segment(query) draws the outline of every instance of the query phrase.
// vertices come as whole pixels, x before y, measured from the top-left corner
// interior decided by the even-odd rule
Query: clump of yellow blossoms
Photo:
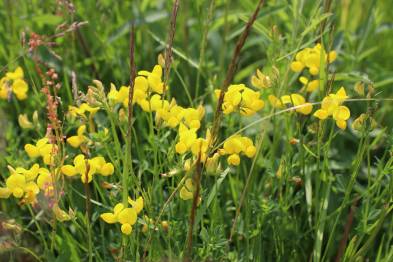
[[[24,73],[22,68],[18,66],[14,72],[8,72],[4,77],[0,79],[0,98],[3,99],[8,99],[10,98],[12,93],[15,95],[18,100],[24,100],[27,98],[28,86],[26,82],[24,80]]]
[[[222,105],[222,109],[224,114],[229,114],[233,112],[239,111],[241,115],[247,116],[251,116],[264,107],[264,101],[260,99],[260,93],[251,89],[247,87],[243,84],[238,84],[236,85],[230,85],[227,91],[224,96],[224,100]],[[215,92],[216,97],[219,98],[221,91],[217,89]]]
[[[300,72],[307,68],[311,76],[315,76],[319,75],[321,63],[321,59],[324,59],[323,64],[331,63],[335,61],[337,57],[336,51],[330,51],[327,55],[322,46],[318,43],[312,48],[306,48],[298,52],[295,57],[295,61],[291,62],[291,67],[292,71],[296,72]],[[320,84],[320,79],[310,79],[305,76],[300,76],[299,80],[303,85],[303,90],[307,92],[312,92],[318,89]]]
[[[348,97],[343,86],[335,94],[333,93],[327,96],[322,100],[321,109],[318,109],[313,115],[321,120],[324,120],[330,116],[335,120],[337,126],[341,129],[346,129],[347,125],[347,121],[350,116],[350,111],[348,107],[341,105]]]
[[[143,70],[138,72],[139,75],[135,79],[133,100],[133,104],[139,105],[144,112],[155,112],[157,121],[163,120],[164,124],[172,128],[176,128],[181,123],[183,123],[189,127],[199,129],[200,125],[200,122],[204,115],[204,110],[202,106],[196,108],[184,108],[178,105],[177,104],[175,98],[170,101],[163,99],[162,95],[164,90],[164,84],[162,80],[162,68],[160,65],[156,65],[151,72]],[[121,103],[124,107],[128,107],[129,97],[129,87],[121,86],[118,91],[112,83],[111,89],[107,96],[110,102],[116,104]]]
[[[319,74],[321,62],[321,58],[325,60],[326,64],[327,62],[331,63],[334,62],[337,56],[336,51],[332,51],[327,54],[319,43],[312,48],[306,48],[298,52],[295,57],[295,61],[291,62],[291,67],[292,71],[296,72],[300,72],[304,69],[307,68],[310,74],[315,76]]]
[[[107,163],[104,158],[100,156],[90,159],[86,159],[83,154],[79,154],[74,158],[73,163],[75,165],[65,165],[61,167],[61,171],[64,175],[72,177],[80,174],[82,183],[89,183],[93,180],[93,175],[97,174],[101,174],[103,176],[108,176],[114,174],[114,167],[112,163]]]
[[[132,226],[136,223],[137,219],[137,215],[142,211],[144,203],[143,202],[143,198],[139,196],[135,201],[128,197],[128,203],[133,207],[125,207],[121,202],[114,206],[113,213],[109,212],[101,214],[101,219],[110,224],[119,223],[121,224],[121,230],[123,234],[130,235],[132,232]]]
[[[21,167],[18,167],[15,169],[9,166],[10,176],[6,180],[6,187],[0,187],[0,198],[7,198],[12,195],[16,198],[23,198],[23,202],[28,204],[35,203],[36,199],[36,195],[42,190],[44,191],[46,195],[51,195],[53,192],[53,181],[49,171],[45,168],[40,168],[39,164],[35,164],[29,169],[25,169]]]
[[[243,136],[237,135],[236,135],[229,137],[224,143],[223,148],[218,151],[222,155],[230,155],[227,159],[228,164],[236,166],[240,164],[240,154],[244,154],[249,158],[255,157],[254,156],[256,152],[256,148],[253,144],[253,142],[250,138]]]
[[[57,150],[57,146],[49,143],[49,139],[46,137],[43,138],[38,140],[36,144],[34,145],[30,144],[26,144],[24,148],[30,158],[35,158],[42,157],[43,161],[46,165],[49,165],[53,163],[53,153]]]

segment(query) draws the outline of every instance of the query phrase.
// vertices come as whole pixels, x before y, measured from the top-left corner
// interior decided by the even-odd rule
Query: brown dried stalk
[[[335,260],[335,262],[340,262],[344,253],[349,236],[350,231],[353,223],[354,218],[358,203],[360,198],[358,197],[357,197],[352,204],[350,211],[347,218],[347,221],[344,228],[344,233],[339,245],[339,247]]]
[[[173,5],[171,19],[169,28],[169,32],[167,42],[165,54],[165,68],[164,73],[165,71],[164,80],[163,93],[162,98],[164,99],[169,79],[170,68],[171,66],[173,56],[172,51],[173,41],[176,29],[176,24],[177,14],[179,6],[179,0],[175,0],[174,4]]]
[[[128,129],[127,134],[130,145],[131,147],[131,133],[132,127],[133,109],[132,102],[133,104],[134,87],[136,75],[135,55],[135,26],[133,22],[131,27],[130,42],[130,81],[129,79],[130,87],[129,91],[128,112]]]
[[[186,250],[184,256],[183,261],[191,261],[192,249],[193,231],[195,220],[196,211],[198,204],[199,197],[200,191],[200,185],[202,172],[201,153],[201,151],[198,156],[198,158],[196,164],[195,176],[193,178],[193,182],[196,186],[193,197],[193,201],[189,220],[189,227],[187,239],[187,243]]]
[[[222,86],[215,113],[212,131],[212,140],[211,144],[214,144],[218,134],[218,130],[221,122],[222,114],[222,106],[225,94],[234,76],[240,55],[240,53],[251,30],[252,26],[256,19],[263,4],[264,4],[264,0],[260,0],[253,14],[247,23],[245,28],[237,42],[236,46],[234,50],[232,58],[227,72],[226,77]]]

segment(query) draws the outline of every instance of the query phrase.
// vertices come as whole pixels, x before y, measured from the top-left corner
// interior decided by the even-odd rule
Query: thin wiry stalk
[[[128,193],[129,173],[132,172],[132,155],[131,150],[132,134],[132,130],[133,106],[132,104],[133,100],[134,88],[136,72],[135,59],[135,27],[133,22],[131,26],[130,41],[130,54],[129,52],[130,60],[130,83],[128,98],[129,98],[128,103],[128,127],[126,135],[126,150],[124,162],[124,167],[123,171],[122,184],[123,191],[122,192],[122,203],[126,208],[128,205]],[[127,244],[127,239],[123,234],[122,245],[122,259],[126,258],[125,257],[125,253]]]
[[[165,55],[165,67],[164,74],[165,72],[164,79],[163,93],[162,98],[164,99],[169,79],[170,68],[171,66],[173,56],[172,51],[173,42],[176,29],[176,24],[177,14],[179,7],[179,0],[175,0],[174,4],[173,5],[172,12],[169,29],[169,33],[168,35],[166,48]]]
[[[176,195],[179,190],[183,185],[185,181],[186,177],[185,175],[168,198],[161,209],[158,216],[155,221],[153,226],[154,230],[157,226],[165,210],[169,204],[173,199]],[[142,261],[145,261],[146,255],[147,257],[147,252],[151,244],[152,239],[152,235],[151,231],[149,231],[149,235],[147,240],[146,243],[143,254]]]
[[[187,244],[184,256],[184,261],[191,261],[192,259],[192,245],[193,231],[195,220],[196,211],[198,204],[199,197],[200,191],[200,185],[202,172],[201,153],[200,151],[196,164],[195,175],[193,178],[193,182],[196,186],[196,188],[193,195],[193,200],[189,221],[189,226],[187,238]]]
[[[227,71],[226,77],[221,87],[220,94],[217,105],[214,117],[212,132],[212,143],[214,143],[216,139],[218,134],[218,130],[221,122],[222,114],[222,106],[225,94],[234,76],[240,55],[240,53],[251,30],[252,26],[256,19],[263,4],[264,4],[264,0],[260,0],[253,14],[250,18],[237,42],[236,46],[234,50],[232,58]]]
[[[124,173],[125,177],[123,177],[125,183],[123,185],[123,205],[127,205],[128,193],[128,173],[132,168],[132,159],[131,148],[132,138],[133,112],[133,100],[135,80],[136,74],[135,55],[135,26],[132,22],[130,37],[130,76],[129,83],[128,106],[128,118],[127,141],[127,150],[126,154],[128,163],[126,169],[130,168],[130,170],[126,170],[129,171]]]
[[[347,221],[345,225],[344,230],[343,236],[341,240],[339,245],[339,249],[336,256],[335,261],[335,262],[339,262],[341,261],[345,251],[347,242],[349,238],[349,234],[354,220],[354,218],[358,203],[360,199],[361,198],[356,198],[353,203],[350,209],[350,211],[348,215]]]

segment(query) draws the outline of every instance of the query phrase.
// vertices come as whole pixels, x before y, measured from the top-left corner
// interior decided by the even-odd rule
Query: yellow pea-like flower
[[[34,127],[33,123],[29,120],[26,114],[20,114],[18,117],[18,122],[20,127],[24,129],[32,129]]]
[[[78,128],[77,133],[77,135],[76,136],[72,136],[68,138],[67,139],[67,143],[69,143],[72,147],[77,148],[83,143],[86,141],[86,136],[85,138],[84,134],[86,130],[86,125],[82,125]]]
[[[240,164],[240,158],[238,154],[233,154],[229,156],[227,160],[228,164],[237,166],[238,165]]]
[[[15,71],[13,72],[7,72],[5,76],[4,77],[0,79],[0,98],[3,99],[8,99],[12,93],[13,93],[18,100],[25,100],[27,97],[28,88],[28,84],[24,81],[23,77],[24,77],[23,69],[21,67],[17,67]]]
[[[124,224],[122,224],[121,229],[122,233],[126,235],[130,235],[132,232],[132,226],[130,224],[126,223]]]
[[[104,213],[100,215],[101,219],[103,219],[106,223],[111,224],[115,223],[117,222],[117,218],[114,214],[114,213],[107,212],[109,213]]]
[[[283,108],[283,104],[280,99],[273,95],[269,95],[268,98],[269,101],[273,108],[277,108],[279,109]]]
[[[193,182],[191,178],[187,178],[184,185],[183,186],[180,191],[180,198],[184,200],[188,200],[193,198],[193,193],[195,189]]]
[[[319,119],[322,120],[324,120],[329,116],[327,111],[323,109],[318,109],[313,115]]]
[[[141,212],[144,206],[144,202],[142,197],[138,197],[135,201],[133,200],[129,197],[128,198],[128,203],[134,208],[138,215]]]
[[[12,90],[18,100],[24,100],[27,98],[28,86],[26,82],[22,79],[18,79],[14,81],[12,85]]]

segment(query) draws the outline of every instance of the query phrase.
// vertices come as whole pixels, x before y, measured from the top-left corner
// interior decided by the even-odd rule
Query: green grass
[[[291,1],[266,1],[241,51],[239,62],[232,83],[243,83],[251,87],[251,77],[258,67],[274,79],[272,88],[260,91],[266,107],[254,116],[245,117],[235,113],[224,116],[220,126],[218,144],[237,132],[252,138],[257,149],[256,157],[250,159],[243,156],[239,167],[228,166],[225,157],[220,160],[221,168],[212,176],[203,170],[201,180],[201,201],[196,210],[191,256],[186,253],[192,199],[184,202],[178,193],[187,177],[195,176],[195,172],[185,172],[183,167],[186,157],[175,152],[175,145],[178,141],[177,129],[170,129],[157,124],[154,113],[143,112],[139,106],[135,106],[130,145],[127,135],[127,120],[120,122],[117,108],[105,106],[93,117],[97,131],[86,134],[94,143],[88,145],[86,155],[103,156],[115,166],[114,175],[107,177],[97,175],[87,187],[80,180],[62,176],[58,183],[60,207],[67,212],[70,208],[75,216],[71,221],[55,221],[48,198],[41,193],[38,197],[39,206],[20,205],[17,198],[0,199],[0,261],[141,261],[145,255],[148,261],[175,261],[185,259],[200,261],[343,261],[393,261],[393,225],[392,221],[393,171],[393,105],[392,101],[393,41],[391,1]],[[72,71],[76,76],[77,89],[85,94],[94,79],[101,80],[107,93],[112,82],[118,87],[129,84],[130,74],[129,56],[131,23],[135,24],[135,57],[137,70],[151,70],[165,49],[173,1],[151,0],[125,1],[73,1],[74,8],[68,9],[60,3],[69,1],[17,1],[5,0],[0,3],[0,77],[19,66],[23,67],[29,87],[28,100],[0,100],[0,187],[4,186],[9,175],[8,166],[29,168],[36,161],[28,157],[23,148],[26,143],[33,144],[45,135],[49,121],[46,113],[47,99],[40,89],[44,86],[36,67],[38,59],[44,63],[37,66],[45,73],[51,66],[58,74],[60,104],[57,113],[63,124],[59,129],[64,136],[74,136],[81,121],[69,119],[66,114],[69,105],[76,105],[73,88]],[[173,98],[183,107],[203,105],[206,111],[199,134],[202,138],[212,126],[217,103],[213,91],[223,85],[236,43],[255,7],[257,1],[204,0],[192,1],[180,1],[173,46],[173,61],[170,72],[167,99]],[[309,99],[315,102],[314,111],[331,86],[334,92],[343,85],[351,99],[344,103],[352,110],[346,131],[339,130],[332,119],[321,122],[311,115],[305,116],[286,110],[274,110],[269,104],[267,94],[283,95],[296,92],[301,88],[297,74],[290,71],[290,64],[297,51],[321,41],[326,48],[337,50],[338,58],[327,71],[321,70],[322,88]],[[132,197],[143,196],[145,204],[131,235],[122,235],[118,224],[112,225],[100,220],[100,213],[111,211],[114,205],[123,201],[127,193]],[[76,22],[87,23],[55,39],[53,47],[41,46],[33,53],[28,50],[28,41],[34,32],[48,39]],[[80,151],[65,144],[57,134],[57,141],[62,149],[58,161],[69,163]],[[359,132],[350,126],[361,113],[368,113],[378,123],[374,129],[367,122]],[[31,121],[34,110],[38,111],[38,122],[34,129],[22,129],[18,123],[18,114],[26,113]],[[366,85],[366,94],[373,85],[374,92],[370,97],[358,96],[353,87],[360,81]],[[162,220],[170,223],[168,228],[162,225]],[[290,139],[295,139],[299,143],[291,144]]]

